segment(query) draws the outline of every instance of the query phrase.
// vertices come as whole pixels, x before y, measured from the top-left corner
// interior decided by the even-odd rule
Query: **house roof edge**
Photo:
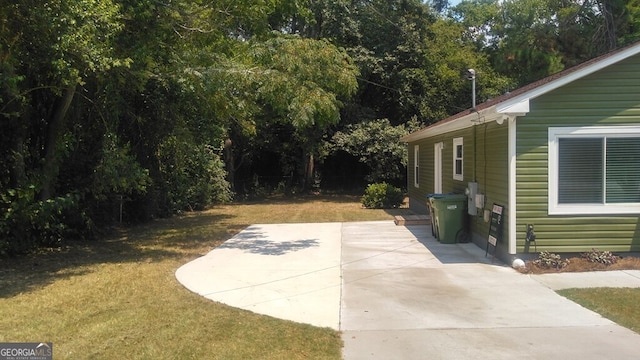
[[[476,110],[466,110],[451,116],[405,136],[401,137],[399,141],[407,143],[474,125],[473,116],[477,116],[483,112],[486,118],[496,118],[498,114],[518,113],[518,117],[528,113],[529,101],[561,87],[640,53],[640,41],[624,47],[607,53],[570,68],[547,77],[506,94],[478,105]]]

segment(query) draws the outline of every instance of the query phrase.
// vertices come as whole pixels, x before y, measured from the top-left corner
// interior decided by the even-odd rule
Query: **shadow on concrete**
[[[443,264],[474,264],[479,263],[498,266],[502,267],[506,265],[497,258],[493,258],[491,253],[485,256],[485,250],[472,243],[461,243],[447,244],[439,242],[432,234],[430,225],[410,225],[404,227],[414,235],[419,243],[420,243]]]
[[[245,230],[224,243],[217,248],[222,249],[238,249],[250,253],[262,255],[278,256],[312,247],[316,247],[320,245],[318,239],[307,239],[280,241],[267,238],[262,231]]]

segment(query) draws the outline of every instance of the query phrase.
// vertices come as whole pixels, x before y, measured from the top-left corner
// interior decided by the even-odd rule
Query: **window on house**
[[[463,171],[463,138],[454,138],[453,141],[453,179],[462,181],[464,180]]]
[[[640,212],[640,127],[624,127],[549,128],[549,214],[627,214]]]
[[[419,145],[415,145],[414,148],[414,185],[415,187],[419,187],[419,173],[420,175],[419,168]]]

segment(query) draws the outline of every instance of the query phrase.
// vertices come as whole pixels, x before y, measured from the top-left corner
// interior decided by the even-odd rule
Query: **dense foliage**
[[[384,181],[403,184],[407,156],[397,139],[405,133],[470,107],[470,84],[462,75],[468,67],[477,70],[478,101],[482,101],[640,38],[640,0],[470,0],[451,8],[446,1],[394,0],[347,1],[341,0],[152,1],[148,0],[0,0],[0,253],[20,253],[36,245],[55,245],[69,236],[88,237],[103,226],[118,221],[139,221],[204,207],[261,189],[276,188],[290,191],[327,185],[340,186],[331,172],[357,164],[358,169],[337,180],[353,184]]]
[[[391,126],[389,119],[377,119],[354,124],[350,124],[334,134],[331,140],[326,143],[328,154],[339,154],[344,153],[354,157],[359,162],[365,165],[369,172],[364,178],[367,182],[388,182],[403,186],[405,177],[407,161],[405,146],[397,140],[417,128],[415,122],[406,125]]]
[[[376,209],[387,209],[400,207],[404,200],[404,195],[401,189],[385,182],[368,185],[361,199],[362,204],[365,208]]]

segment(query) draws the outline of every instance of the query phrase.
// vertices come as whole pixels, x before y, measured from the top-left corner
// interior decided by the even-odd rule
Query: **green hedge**
[[[386,183],[387,182],[381,182],[383,183],[370,184],[365,191],[364,195],[361,199],[363,206],[367,208],[397,208],[404,202],[404,195],[401,189]]]

